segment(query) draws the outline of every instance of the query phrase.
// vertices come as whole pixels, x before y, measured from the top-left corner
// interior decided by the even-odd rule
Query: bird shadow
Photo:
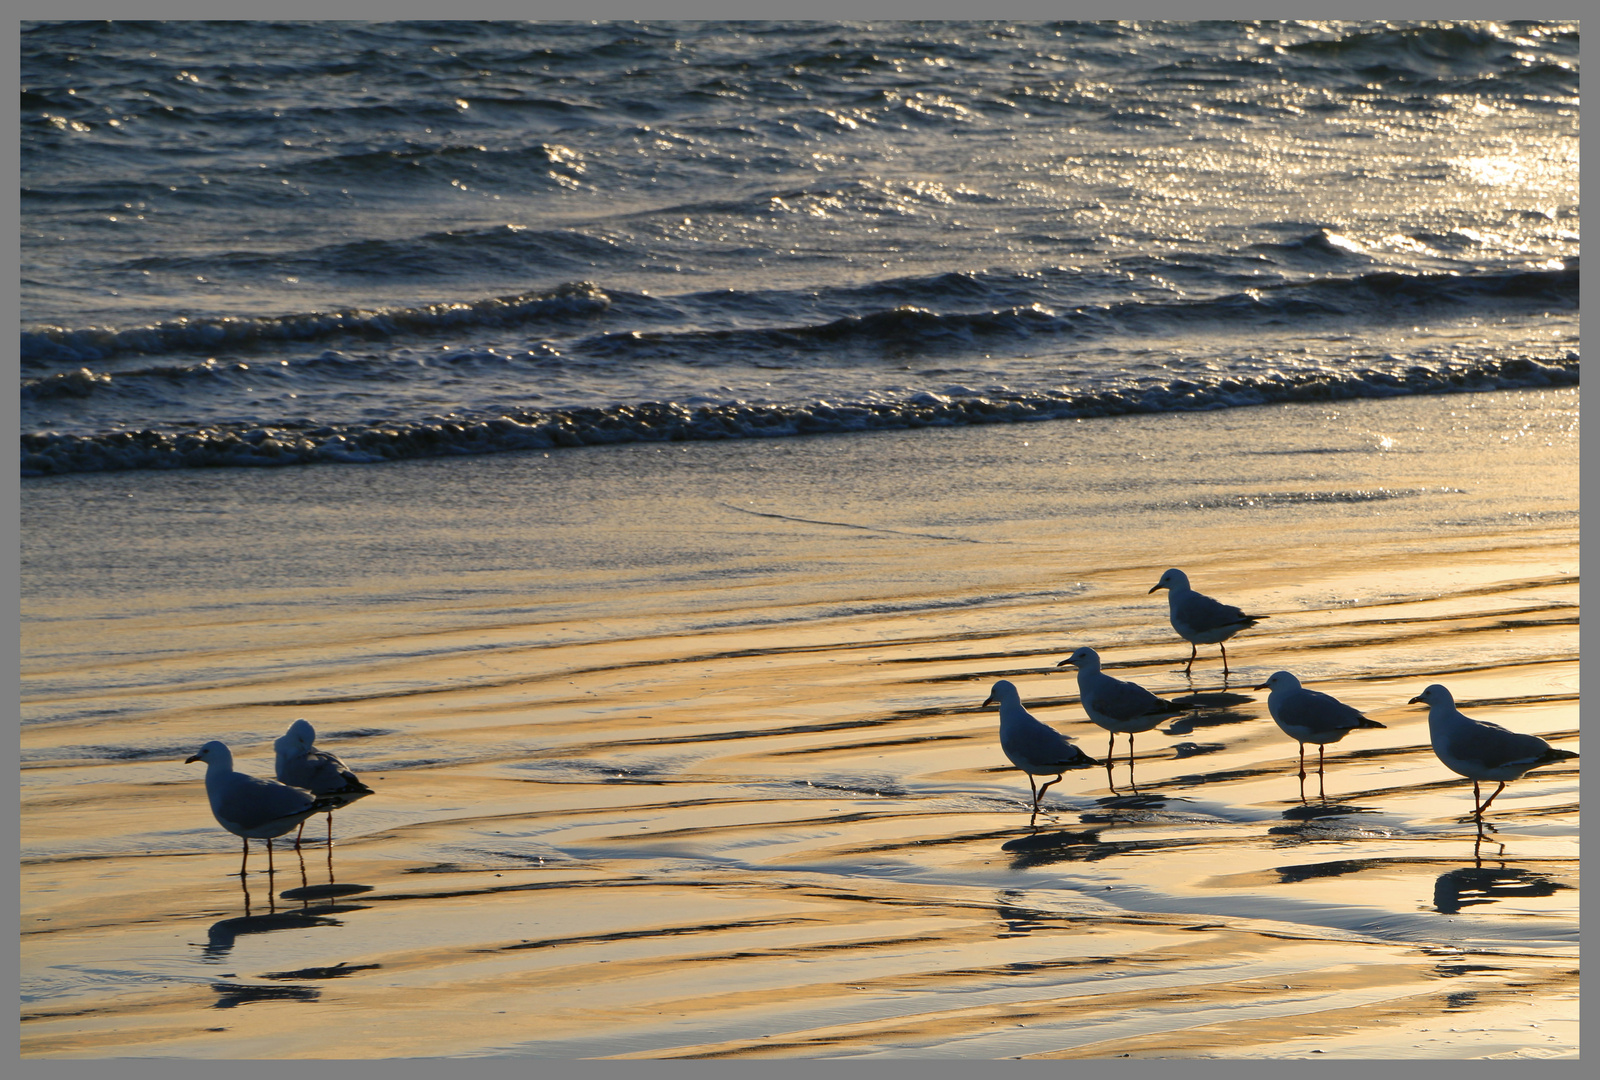
[[[1550,896],[1560,890],[1571,890],[1573,886],[1552,879],[1549,875],[1518,867],[1483,867],[1479,859],[1474,866],[1455,869],[1439,875],[1434,884],[1433,905],[1436,911],[1443,914],[1456,914],[1464,909],[1510,899],[1526,899]]]
[[[1378,808],[1333,802],[1297,805],[1284,810],[1281,816],[1287,820],[1301,822],[1348,815],[1378,812]]]
[[[1222,726],[1258,720],[1258,717],[1232,708],[1221,707],[1214,710],[1209,709],[1196,713],[1188,713],[1168,724],[1162,731],[1169,736],[1188,735],[1198,729]]]

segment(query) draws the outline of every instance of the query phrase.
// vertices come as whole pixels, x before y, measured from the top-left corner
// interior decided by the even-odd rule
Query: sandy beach
[[[1470,790],[1430,750],[1422,688],[1445,683],[1465,712],[1578,752],[1578,402],[1574,387],[827,437],[598,447],[371,465],[33,477],[22,486],[21,1054],[26,1058],[338,1058],[433,1056],[588,1058],[1575,1058],[1578,1053],[1578,762],[1538,769],[1500,794],[1478,840]],[[229,743],[243,772],[271,775],[272,741],[301,716],[377,793],[335,814],[331,851],[317,817],[301,850],[277,841],[273,881],[259,842],[241,882],[239,841],[212,821],[194,752],[209,738]],[[1198,705],[1186,718],[1136,737],[1132,793],[1123,736],[1116,765],[1068,772],[1030,826],[1028,781],[1000,755],[990,685],[1009,678],[1032,711],[1103,762],[1108,736],[1086,718],[1064,656],[1092,645],[1114,675]],[[1296,779],[1297,745],[1270,721],[1259,682],[1282,668],[1386,725],[1327,747],[1326,799]],[[1183,567],[1198,589],[1268,618],[1228,642],[1229,678],[1213,645],[1192,666],[1153,584],[1167,567]]]

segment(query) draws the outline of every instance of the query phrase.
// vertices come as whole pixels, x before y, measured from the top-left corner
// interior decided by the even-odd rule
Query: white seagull
[[[1190,707],[1164,700],[1137,684],[1117,679],[1102,672],[1099,654],[1090,647],[1080,647],[1056,666],[1076,665],[1081,705],[1089,719],[1109,732],[1107,761],[1108,782],[1115,793],[1112,777],[1112,757],[1116,733],[1126,733],[1129,739],[1130,784],[1132,782],[1134,734],[1150,730],[1165,721],[1175,719]]]
[[[1224,642],[1235,634],[1254,625],[1266,616],[1247,615],[1239,608],[1224,604],[1192,589],[1184,571],[1174,568],[1166,571],[1148,593],[1168,589],[1169,616],[1172,627],[1180,636],[1191,643],[1191,656],[1185,669],[1189,673],[1197,656],[1197,644],[1218,644],[1222,651],[1224,675],[1229,673]]]
[[[1270,691],[1267,704],[1270,715],[1282,731],[1300,744],[1300,764],[1301,798],[1304,803],[1305,743],[1316,743],[1319,748],[1319,789],[1325,799],[1324,776],[1324,754],[1326,744],[1340,741],[1349,731],[1362,728],[1385,728],[1383,724],[1368,719],[1357,710],[1322,692],[1303,688],[1297,677],[1286,671],[1277,671],[1254,690],[1266,689]]]
[[[297,718],[283,736],[275,741],[277,778],[281,783],[307,790],[317,796],[335,800],[328,809],[328,844],[331,848],[331,810],[348,804],[373,793],[372,789],[359,780],[335,754],[314,747],[315,730],[307,720]],[[295,842],[299,847],[304,826],[303,821]]]
[[[272,839],[283,835],[315,813],[331,808],[332,803],[316,798],[309,791],[234,771],[231,751],[221,741],[206,742],[198,753],[186,759],[186,763],[201,761],[207,764],[205,786],[212,813],[220,826],[243,839],[243,853],[240,875],[245,876],[248,856],[248,838],[266,839],[269,856],[269,876],[275,872],[272,867]]]
[[[1447,768],[1473,781],[1475,807],[1474,816],[1481,822],[1482,814],[1508,781],[1516,779],[1538,766],[1578,758],[1578,753],[1553,747],[1543,739],[1533,735],[1514,732],[1496,724],[1465,717],[1456,707],[1451,692],[1441,684],[1431,684],[1407,703],[1428,705],[1430,739],[1436,755]],[[1479,804],[1480,781],[1497,780],[1499,785],[1489,799]]]
[[[1006,679],[995,683],[983,707],[999,703],[1001,749],[1013,765],[1027,774],[1033,796],[1033,809],[1037,814],[1044,792],[1061,779],[1065,770],[1092,766],[1097,763],[1059,732],[1036,719],[1023,707],[1017,687]],[[1032,778],[1053,775],[1055,779],[1036,789]]]

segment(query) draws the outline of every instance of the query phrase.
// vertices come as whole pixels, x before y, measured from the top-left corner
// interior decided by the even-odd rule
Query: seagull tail
[[[1540,765],[1578,758],[1579,755],[1575,752],[1555,747],[1551,747],[1538,758],[1536,764]]]
[[[1372,728],[1385,729],[1386,725],[1362,716],[1360,722],[1355,726],[1358,728]]]

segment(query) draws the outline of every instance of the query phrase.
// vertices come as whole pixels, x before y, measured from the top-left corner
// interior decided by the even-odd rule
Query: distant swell
[[[310,341],[347,336],[387,338],[403,332],[411,333],[595,315],[609,308],[611,299],[592,282],[570,283],[548,293],[531,293],[467,302],[445,302],[414,308],[339,311],[258,318],[179,319],[150,326],[123,329],[46,327],[21,334],[21,359],[75,363],[101,360],[124,353],[156,354],[228,347],[239,348],[267,342]]]
[[[405,422],[312,426],[211,426],[188,431],[135,431],[87,436],[41,433],[22,436],[22,473],[29,476],[134,469],[356,463],[618,443],[753,438],[1204,410],[1273,403],[1574,385],[1580,380],[1577,356],[1549,362],[1525,358],[1484,362],[1445,372],[1415,366],[1401,372],[1369,371],[1341,376],[1317,375],[1219,379],[1213,382],[1178,380],[1154,388],[1121,388],[1091,393],[1039,392],[987,397],[921,393],[899,402],[766,406],[738,403],[690,408],[671,402],[545,412],[516,410],[493,416],[431,417]]]
[[[772,351],[820,352],[888,347],[933,352],[956,350],[985,341],[1049,336],[1077,341],[1130,332],[1169,332],[1203,321],[1244,328],[1315,318],[1356,319],[1369,324],[1408,319],[1429,310],[1492,306],[1502,310],[1577,309],[1580,283],[1578,260],[1562,269],[1461,275],[1382,271],[1263,286],[1245,291],[1185,300],[1130,300],[1060,309],[1047,302],[1027,302],[1014,279],[945,275],[929,281],[898,283],[903,292],[923,294],[914,301],[811,324],[708,330],[636,330],[603,332],[574,343],[573,350],[594,358],[627,360]],[[90,363],[118,355],[248,349],[286,341],[314,342],[347,337],[388,340],[402,335],[593,317],[613,310],[613,297],[592,282],[576,282],[549,292],[391,310],[353,310],[262,318],[186,319],[123,330],[43,328],[22,334],[20,355],[24,363]],[[735,292],[700,301],[729,308],[764,309],[777,298],[758,292]],[[1343,254],[1329,233],[1321,232],[1275,247],[1326,254]],[[616,303],[634,316],[668,314],[655,298],[618,292]],[[881,284],[836,297],[834,303],[866,306],[889,298]],[[986,310],[938,312],[923,304],[979,306]]]

